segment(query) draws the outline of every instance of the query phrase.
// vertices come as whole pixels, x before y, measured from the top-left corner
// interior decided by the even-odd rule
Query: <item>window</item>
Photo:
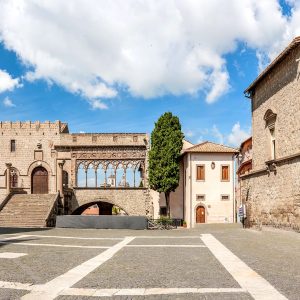
[[[10,143],[10,148],[11,152],[15,152],[16,150],[16,141],[15,140],[11,140]]]
[[[196,200],[199,201],[205,201],[205,195],[204,194],[200,195],[198,195],[200,194],[196,195]]]
[[[229,166],[227,165],[222,165],[221,168],[221,181],[229,181]]]
[[[226,201],[230,200],[230,196],[228,195],[221,195],[221,199],[222,201]]]
[[[167,214],[167,209],[164,205],[164,207],[160,207],[160,215],[162,216],[166,216]]]
[[[92,136],[92,142],[95,143],[97,142],[97,136]]]
[[[118,140],[118,136],[113,136],[113,142],[117,142]]]
[[[277,114],[272,111],[273,110],[268,109],[264,116],[265,124],[266,126],[269,130],[270,141],[270,145],[271,149],[270,150],[271,158],[273,161],[276,157],[276,152],[275,131],[275,125],[277,117]]]
[[[137,142],[138,141],[138,137],[137,136],[133,136],[133,142]]]
[[[18,175],[16,169],[11,169],[10,172],[10,185],[13,189],[14,188],[18,187]]]
[[[197,170],[196,168],[197,172],[196,177],[197,180],[201,180],[204,181],[205,179],[205,166],[203,165],[197,165]]]
[[[73,136],[73,142],[77,142],[77,137],[75,136]]]
[[[276,154],[275,149],[276,149],[275,134],[275,128],[271,128],[273,129],[270,129],[271,143],[271,158],[272,160],[276,158]]]

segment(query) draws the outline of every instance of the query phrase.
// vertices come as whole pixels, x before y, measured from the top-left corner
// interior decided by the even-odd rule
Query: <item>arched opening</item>
[[[86,187],[87,184],[86,179],[86,170],[84,164],[81,163],[78,167],[77,170],[77,186],[80,187]]]
[[[31,184],[31,193],[34,194],[47,194],[48,192],[48,172],[44,167],[40,166],[38,167],[37,167],[32,171]]]
[[[111,204],[111,203],[100,201],[95,201],[83,205],[77,208],[72,214],[73,215],[127,215],[127,214],[123,209],[116,205]]]
[[[196,209],[196,223],[205,223],[206,217],[205,212],[206,214],[205,210],[205,207],[203,205],[199,205]]]
[[[10,187],[13,188],[17,188],[18,186],[18,181],[19,173],[17,169],[15,168],[11,168],[10,171]]]

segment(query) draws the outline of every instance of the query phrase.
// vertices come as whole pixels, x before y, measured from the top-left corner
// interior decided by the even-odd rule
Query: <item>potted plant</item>
[[[187,224],[185,220],[184,222],[183,220],[182,227],[187,228]]]

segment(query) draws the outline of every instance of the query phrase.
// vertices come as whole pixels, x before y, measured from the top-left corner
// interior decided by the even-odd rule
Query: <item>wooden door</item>
[[[196,215],[196,223],[205,223],[205,208],[203,206],[199,206],[198,208],[197,206]]]
[[[42,167],[38,167],[34,169],[32,173],[32,194],[47,194],[48,192],[48,173],[46,169]]]

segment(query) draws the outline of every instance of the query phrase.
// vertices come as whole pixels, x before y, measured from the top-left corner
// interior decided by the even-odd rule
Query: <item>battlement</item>
[[[68,124],[60,121],[51,122],[49,121],[42,122],[38,121],[27,121],[23,122],[19,121],[14,122],[8,121],[1,121],[0,124],[0,130],[17,130],[21,129],[28,130],[35,130],[37,131],[41,129],[42,130],[56,130],[60,133],[67,133],[69,132],[68,128]]]

